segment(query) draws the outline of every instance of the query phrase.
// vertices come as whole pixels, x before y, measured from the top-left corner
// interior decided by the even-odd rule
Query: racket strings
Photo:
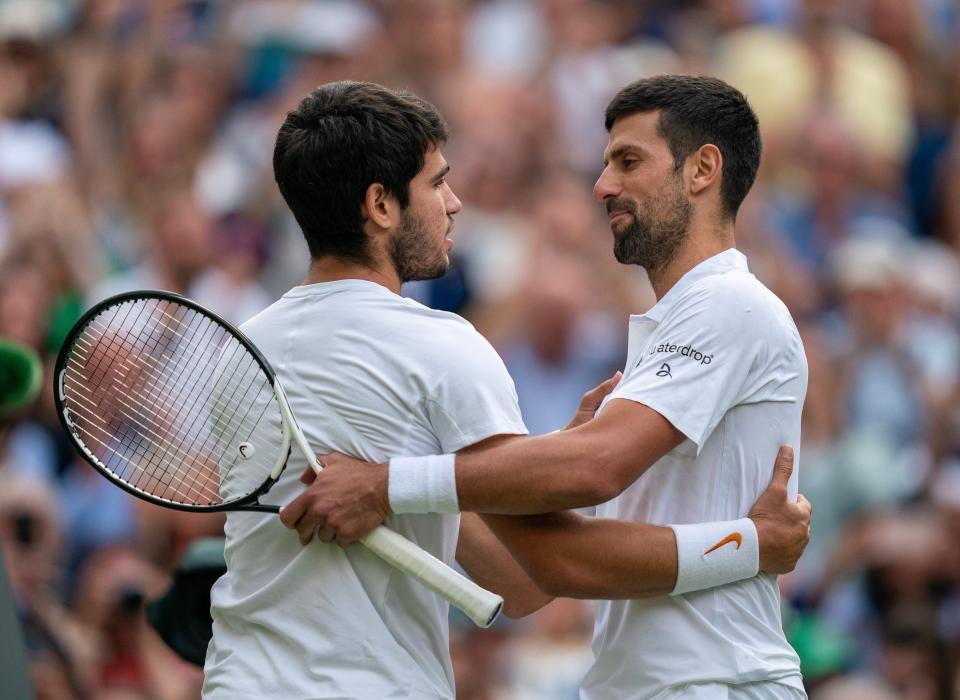
[[[196,345],[187,349],[191,351],[196,351],[196,346],[213,342],[210,338],[202,338],[192,342]],[[204,318],[213,329],[221,331],[221,336],[227,336],[226,331],[221,327],[213,322],[209,319]],[[93,330],[97,330],[101,331],[101,335],[111,332],[109,328],[99,327],[95,323],[91,323],[89,328]],[[77,344],[83,348],[89,350],[91,349],[86,338],[77,338]],[[124,360],[119,363],[124,370],[121,374],[125,374],[131,369],[138,369],[134,366],[128,366]],[[163,363],[152,359],[148,356],[145,360],[146,363],[152,364],[155,369]],[[239,347],[239,343],[235,343],[232,349],[235,353],[237,347]],[[252,357],[247,356],[251,363],[253,362]],[[185,380],[189,381],[189,375],[187,375]],[[207,364],[209,366],[209,360]]]
[[[276,447],[281,437],[281,419],[270,381],[252,354],[231,332],[203,313],[165,299],[143,298],[120,303],[96,315],[76,338],[65,366],[64,398],[78,437],[98,463],[123,482],[152,496],[188,505],[215,505],[249,495],[264,482],[277,457]],[[252,445],[241,454],[240,444]]]
[[[206,382],[202,386],[198,386],[199,382],[195,380],[190,384],[191,377],[195,375],[202,377],[204,373],[193,370],[184,380],[173,387],[160,387],[164,392],[157,391],[158,387],[145,384],[141,389],[141,396],[146,412],[132,405],[127,404],[132,411],[146,418],[148,410],[159,410],[168,403],[171,391],[189,391],[206,389],[209,383],[209,374],[206,378]],[[252,356],[245,355],[246,364],[244,369],[258,371]],[[214,399],[210,404],[221,411],[228,403]],[[155,361],[151,361],[148,357],[142,364],[150,365],[152,370],[157,370],[161,365]],[[87,349],[88,344],[78,338],[77,345]],[[240,343],[234,343],[231,349],[231,354],[235,354]],[[118,372],[121,381],[125,380],[127,372]],[[121,362],[119,367],[124,367],[125,363]],[[189,438],[189,432],[184,439]]]
[[[143,392],[144,387],[150,387],[149,381],[141,389],[141,397],[150,397],[144,403],[152,404],[151,409],[155,410],[160,407],[160,402],[169,403],[171,395],[175,396],[182,395],[192,390],[197,383],[189,381],[195,377],[197,365],[193,364],[193,372],[168,373],[162,376],[169,381],[155,382],[161,387],[162,392],[151,391]],[[175,443],[165,445],[154,452],[154,459],[170,462],[172,455],[183,459],[188,456],[182,448],[183,444],[195,438],[196,434],[192,427],[202,412],[195,412],[191,425],[187,427],[180,440]],[[175,489],[178,495],[185,496],[202,497],[202,490],[199,494],[196,487],[199,470],[194,470],[192,479],[182,481],[188,490]],[[143,416],[131,402],[121,400],[119,412],[121,420],[128,421],[133,417],[131,411],[136,412]],[[165,485],[168,490],[173,487],[173,481],[163,478],[167,474],[153,470],[153,474],[159,477],[159,483],[138,484],[155,491],[160,484]],[[161,436],[154,430],[147,428],[146,436],[142,430],[145,426],[142,420],[133,420],[138,425],[140,434],[134,437],[151,437],[155,439]],[[152,347],[148,346],[148,350],[156,353],[159,348],[162,361],[168,362],[171,356],[167,347],[159,347],[155,342]],[[145,451],[144,440],[137,440],[136,457],[142,459],[151,457]],[[175,422],[183,420],[183,409],[181,405],[181,409],[172,415],[171,420]],[[170,386],[169,378],[177,376],[182,381]],[[119,371],[117,374],[122,384],[126,378],[123,371]],[[118,359],[116,351],[104,359]],[[129,479],[129,474],[121,470],[118,475]],[[158,366],[156,362],[150,362],[154,370]],[[155,370],[151,376],[156,381],[157,375]],[[125,342],[120,348],[130,349]],[[123,434],[129,441],[129,434]],[[140,356],[150,358],[149,354]],[[162,324],[169,329],[169,324]],[[182,337],[182,333],[175,334]],[[201,334],[200,338],[206,340]],[[195,348],[189,348],[192,352]]]
[[[117,417],[137,424],[138,428],[145,433],[150,433],[155,438],[161,441],[165,438],[152,429],[153,424],[148,413],[139,409],[137,405],[124,399],[123,393],[114,396],[118,402]],[[163,409],[163,402],[167,399],[162,399],[155,394],[151,398],[150,393],[142,390],[149,385],[144,384],[139,395],[141,405],[145,406],[146,411]],[[97,363],[94,367],[94,372],[100,371],[101,364],[117,360],[120,349],[129,351],[134,349],[126,339],[122,339],[117,351],[109,355],[104,354],[100,356]],[[125,361],[120,361],[118,367],[113,368],[121,384],[126,382],[129,369],[136,369],[135,365],[129,367]],[[91,324],[91,329],[100,331],[97,347],[109,328],[97,328],[97,324]],[[124,424],[116,425],[105,425],[100,421],[106,430],[124,428]],[[97,407],[94,401],[88,401],[92,410],[96,411]],[[88,345],[82,339],[78,339],[78,345],[84,347]],[[188,456],[181,450],[175,450],[182,457]],[[148,358],[150,355],[141,355],[140,358]],[[124,478],[125,473],[121,471],[119,475]],[[77,354],[83,359],[82,353]],[[158,363],[153,363],[155,369]],[[151,400],[144,400],[149,396]],[[148,348],[152,351],[157,348]],[[96,420],[96,414],[92,415]]]
[[[90,414],[95,422],[99,422],[101,429],[107,433],[116,432],[126,443],[127,451],[132,447],[134,452],[133,457],[138,460],[149,459],[151,455],[143,437],[161,438],[156,431],[147,426],[154,425],[147,414],[139,410],[136,405],[124,399],[124,394],[119,392],[113,411],[108,411],[112,419],[107,424],[103,420],[97,421],[97,413]],[[123,342],[116,345],[114,352],[100,355],[92,368],[95,373],[101,370],[103,364],[118,360],[121,351],[128,351],[132,349],[129,343]],[[98,436],[93,436],[99,444],[123,460],[126,455]],[[114,468],[119,477],[132,481],[128,468],[135,463],[128,459],[126,464],[121,464],[119,469]],[[121,369],[115,369],[116,379],[122,384],[126,383],[127,377],[121,362]],[[156,451],[157,456],[164,457],[177,452],[168,445]],[[92,412],[97,410],[96,397],[87,396]],[[188,491],[177,488],[177,493],[182,496],[199,495],[190,493],[189,484],[187,481]],[[148,489],[157,490],[157,485],[137,482],[137,486],[142,486]],[[157,409],[157,400],[148,401],[141,400],[141,404],[154,404],[147,409]],[[102,333],[96,347],[102,347]],[[153,445],[159,444],[154,440]],[[178,456],[183,457],[182,451]],[[144,398],[142,391],[140,398]]]
[[[141,392],[143,396],[151,400],[143,402],[155,410],[167,404],[171,393],[190,392],[196,389],[205,389],[209,384],[211,373],[197,372],[198,367],[209,367],[213,362],[209,361],[204,365],[195,364],[193,370],[178,377],[179,381],[172,387],[167,384],[160,386],[161,391],[157,391],[158,386],[143,385]],[[212,338],[201,335],[186,348],[190,352],[196,352],[197,347],[213,344],[219,346],[227,339],[232,337],[218,324],[207,318],[201,317],[212,330],[219,331],[219,337]],[[170,373],[155,372],[162,367],[162,361],[170,358],[161,358],[160,362],[153,360],[148,356],[140,357],[154,372],[153,377],[160,376],[169,380]],[[257,371],[254,359],[248,354],[241,351],[245,362],[244,371]],[[220,401],[216,398],[210,402],[213,407],[221,411],[230,405],[230,401]],[[230,355],[223,359],[228,361],[233,359],[233,356],[241,345],[235,342],[231,344]],[[236,382],[233,374],[227,377],[235,387],[242,385],[250,389],[249,383]],[[206,373],[206,380],[201,387],[197,379],[204,376]],[[184,438],[190,437],[190,427]],[[168,328],[167,324],[159,324]],[[181,339],[183,334],[177,334]],[[82,341],[77,342],[82,345]]]

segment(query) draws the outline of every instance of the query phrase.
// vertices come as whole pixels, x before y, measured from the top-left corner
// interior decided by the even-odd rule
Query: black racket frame
[[[188,298],[172,292],[160,290],[136,290],[115,295],[102,300],[86,311],[76,323],[67,336],[58,354],[53,375],[53,391],[58,417],[62,427],[82,458],[107,479],[135,497],[161,506],[183,511],[196,512],[213,512],[240,511],[278,513],[280,506],[259,503],[258,498],[269,490],[279,478],[268,477],[266,481],[253,492],[240,499],[216,505],[189,505],[153,496],[130,485],[118,477],[90,453],[67,419],[63,393],[63,374],[66,368],[66,363],[78,338],[88,324],[104,310],[131,301],[150,299],[172,302],[189,308],[209,318],[220,325],[237,339],[253,357],[273,385],[276,380],[276,374],[266,359],[253,343],[235,326],[207,308]],[[288,460],[292,449],[292,443],[288,448],[284,463]]]

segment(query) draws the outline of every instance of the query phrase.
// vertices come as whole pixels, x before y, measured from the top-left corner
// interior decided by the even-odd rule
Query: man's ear
[[[692,154],[688,162],[692,167],[692,176],[690,186],[692,194],[697,194],[705,190],[713,184],[720,181],[722,174],[723,158],[719,148],[713,144],[705,144]]]
[[[382,184],[376,182],[369,185],[364,196],[363,207],[364,220],[369,222],[379,229],[392,230],[399,223],[400,213],[400,207],[395,197],[388,193]]]

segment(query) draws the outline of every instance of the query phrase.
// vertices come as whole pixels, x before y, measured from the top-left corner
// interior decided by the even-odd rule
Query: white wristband
[[[459,502],[456,488],[455,465],[455,455],[450,454],[422,457],[399,457],[390,460],[388,475],[388,496],[391,509],[394,513],[459,513]]]
[[[755,525],[749,517],[740,520],[699,524],[670,525],[676,536],[678,559],[678,571],[676,585],[670,595],[678,595],[726,584],[753,577],[759,572],[759,539]]]

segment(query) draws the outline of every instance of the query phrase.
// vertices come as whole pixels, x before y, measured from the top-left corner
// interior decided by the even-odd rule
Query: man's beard
[[[389,254],[401,282],[435,279],[444,275],[449,267],[449,261],[444,251],[435,245],[434,238],[426,229],[422,221],[404,210],[401,214],[400,225],[389,246]]]
[[[634,219],[618,231],[614,231],[614,255],[621,264],[635,264],[644,267],[650,275],[655,275],[665,268],[674,258],[686,238],[692,216],[692,206],[678,185],[663,196],[644,202],[642,209],[635,202],[625,199],[610,200],[607,205],[608,212],[619,211],[628,211]]]

